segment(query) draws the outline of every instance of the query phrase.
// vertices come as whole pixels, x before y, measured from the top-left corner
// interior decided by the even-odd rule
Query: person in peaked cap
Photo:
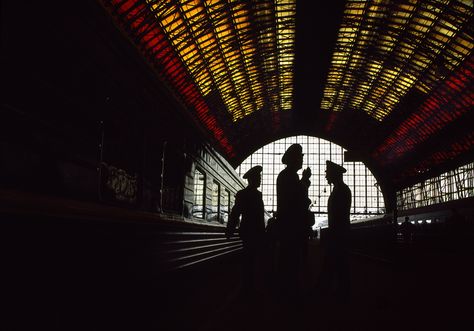
[[[236,193],[235,203],[231,211],[226,230],[226,237],[230,238],[235,231],[241,217],[239,229],[239,234],[243,244],[242,282],[244,294],[251,294],[255,292],[255,274],[257,263],[257,258],[265,238],[264,204],[262,198],[262,194],[258,189],[261,183],[261,178],[262,166],[254,166],[246,172],[242,177],[248,181],[248,186]]]
[[[263,169],[262,166],[258,165],[249,169],[243,176],[243,178],[249,180],[261,178],[261,173]],[[260,186],[259,184],[257,187]]]
[[[283,164],[288,165],[288,163],[294,161],[292,160],[299,159],[301,156],[301,163],[302,161],[302,156],[305,156],[302,152],[302,146],[299,144],[294,144],[290,145],[284,153],[281,160]],[[301,167],[300,165],[299,170]]]
[[[329,172],[333,174],[341,174],[346,173],[347,170],[343,167],[329,160],[327,160],[326,163],[326,172]]]
[[[343,181],[343,175],[346,171],[345,168],[331,161],[326,161],[326,178],[329,184],[333,185],[333,189],[329,197],[327,206],[328,214],[328,229],[326,254],[318,283],[318,290],[327,289],[331,287],[332,282],[337,283],[336,292],[337,298],[342,301],[346,301],[349,299],[350,289],[349,250],[350,220],[351,192],[349,188]]]
[[[308,196],[308,189],[310,185],[309,179],[311,175],[310,168],[304,169],[301,180],[297,172],[302,168],[303,160],[302,146],[299,144],[291,144],[282,156],[282,162],[287,167],[281,171],[277,178],[277,219],[280,247],[278,265],[279,288],[282,296],[288,296],[292,297],[299,294],[301,287],[299,283],[299,275],[305,254],[306,247],[308,236],[308,226],[307,222],[308,210],[310,203]]]

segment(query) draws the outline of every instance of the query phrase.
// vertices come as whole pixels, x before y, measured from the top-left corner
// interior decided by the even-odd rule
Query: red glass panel
[[[441,84],[434,91],[419,108],[404,121],[375,151],[372,155],[381,164],[385,164],[389,163],[411,151],[424,142],[448,124],[458,119],[474,106],[472,95],[472,81],[474,69],[474,56],[471,56],[463,65]]]
[[[116,0],[110,0],[111,5],[113,6],[112,15],[123,24],[131,29],[131,35],[133,40],[138,40],[137,47],[142,51],[143,55],[164,69],[163,73],[166,78],[171,84],[180,94],[187,107],[193,110],[199,119],[214,136],[229,157],[236,156],[231,144],[224,134],[224,130],[220,128],[215,118],[210,112],[208,107],[201,94],[188,75],[185,67],[179,58],[175,55],[171,46],[166,39],[165,35],[157,22],[150,18],[151,13],[145,3],[139,0],[128,0],[124,1]],[[118,13],[118,18],[114,13]],[[145,22],[148,18],[149,22]]]

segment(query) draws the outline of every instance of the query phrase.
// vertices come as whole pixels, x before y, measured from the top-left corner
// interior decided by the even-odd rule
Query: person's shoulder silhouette
[[[242,240],[243,248],[243,256],[242,277],[243,291],[246,293],[254,293],[256,289],[255,278],[255,273],[258,253],[265,238],[265,230],[264,207],[261,193],[258,189],[261,183],[261,178],[262,166],[256,166],[249,169],[242,177],[248,181],[247,187],[241,190],[236,194],[235,203],[231,211],[226,231],[226,235],[228,239],[234,232],[238,223],[240,223],[239,230],[239,235]]]
[[[232,209],[227,226],[227,235],[228,237],[234,232],[236,227],[240,222],[240,237],[246,237],[260,235],[264,232],[264,207],[262,199],[262,194],[258,189],[261,183],[261,178],[262,166],[255,166],[250,169],[244,174],[243,178],[248,180],[248,186],[237,192],[235,199],[235,203]],[[242,221],[239,220],[242,215]]]

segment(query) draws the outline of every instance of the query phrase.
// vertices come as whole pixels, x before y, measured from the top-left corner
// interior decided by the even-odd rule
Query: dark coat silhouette
[[[277,208],[278,222],[282,236],[281,239],[286,241],[300,240],[307,235],[307,218],[309,202],[308,195],[308,187],[309,185],[301,181],[297,173],[288,168],[283,169],[277,177]]]
[[[226,236],[229,238],[235,230],[241,217],[239,229],[239,234],[243,244],[242,282],[244,292],[255,292],[255,273],[257,264],[257,260],[260,250],[265,239],[264,204],[262,198],[262,193],[256,188],[260,187],[262,166],[257,166],[250,169],[243,177],[247,179],[249,183],[247,187],[236,193],[235,203],[231,211],[226,230]]]
[[[342,182],[338,184],[335,184],[333,190],[330,195],[328,201],[328,241],[329,245],[336,249],[344,248],[348,245],[350,228],[350,218],[351,196],[351,192],[349,188],[345,183]]]
[[[310,202],[308,198],[308,188],[310,184],[309,178],[312,174],[308,167],[303,173],[301,181],[297,173],[302,166],[303,155],[301,145],[297,144],[293,144],[287,150],[282,158],[282,162],[288,166],[281,171],[277,178],[277,224],[279,236],[280,249],[278,263],[278,273],[280,288],[283,295],[292,295],[297,294],[300,289],[299,278],[308,239],[308,209]]]
[[[230,215],[228,225],[229,229],[234,228],[239,222],[239,218],[242,216],[239,229],[239,234],[244,243],[248,243],[262,240],[265,234],[264,210],[264,206],[262,198],[262,193],[255,188],[251,187],[247,187],[236,194],[235,203]]]
[[[319,280],[317,285],[319,292],[326,292],[335,287],[337,298],[345,301],[349,298],[350,288],[349,251],[350,220],[351,192],[349,188],[343,181],[343,173],[347,171],[342,167],[327,160],[326,177],[329,183],[334,185],[333,189],[328,200],[328,222],[327,239],[325,256]]]

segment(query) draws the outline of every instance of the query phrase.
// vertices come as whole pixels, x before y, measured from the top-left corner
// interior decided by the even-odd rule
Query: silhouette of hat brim
[[[342,174],[346,172],[347,170],[343,167],[331,161],[326,161],[326,165],[327,171],[330,171],[334,173],[338,173]]]
[[[304,155],[302,152],[302,146],[299,144],[292,144],[285,152],[283,155],[281,160],[283,164],[288,164],[289,161],[296,158]]]
[[[254,166],[246,172],[243,176],[244,179],[254,178],[259,175],[262,171],[263,170],[262,166]]]

